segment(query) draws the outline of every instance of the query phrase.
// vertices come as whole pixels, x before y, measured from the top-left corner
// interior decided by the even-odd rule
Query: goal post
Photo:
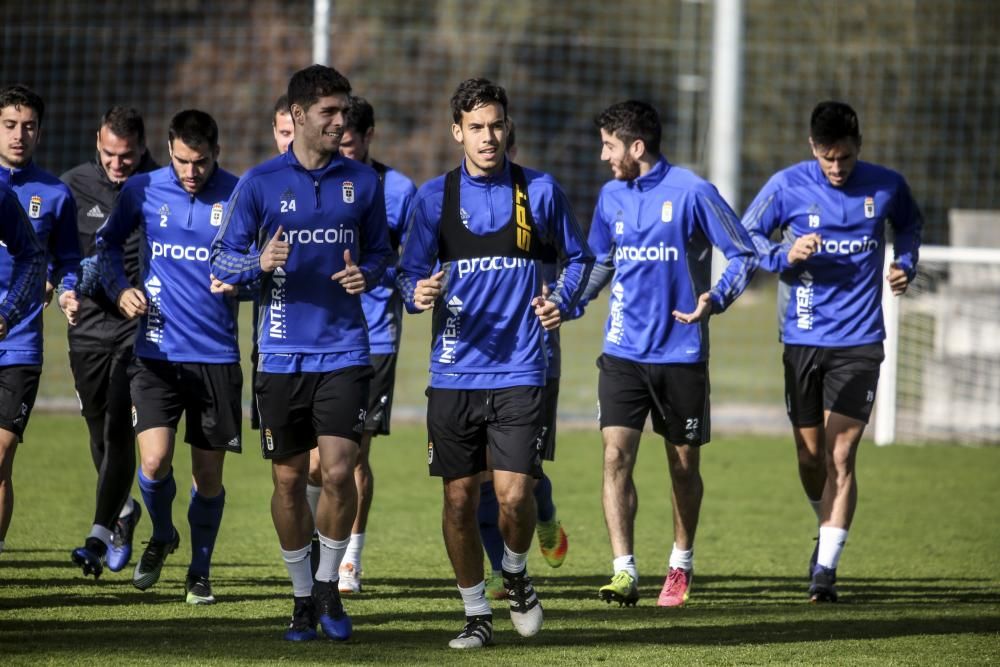
[[[940,442],[981,445],[1000,444],[1000,249],[945,246],[923,246],[920,251],[917,275],[902,298],[894,297],[887,286],[883,291],[883,312],[886,330],[885,359],[882,365],[874,415],[874,437],[876,444]],[[891,246],[886,248],[886,274],[893,255]]]

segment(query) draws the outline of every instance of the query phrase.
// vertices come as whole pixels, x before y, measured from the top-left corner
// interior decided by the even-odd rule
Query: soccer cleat
[[[540,631],[543,621],[543,610],[530,579],[526,574],[526,569],[516,574],[502,571],[503,582],[510,610],[512,624],[521,636],[528,637],[535,635]]]
[[[602,586],[599,590],[599,595],[600,599],[610,604],[612,602],[618,602],[620,606],[635,606],[639,599],[639,595],[635,579],[627,572],[623,570],[614,574],[609,584]]]
[[[562,565],[566,557],[568,549],[568,537],[559,520],[548,522],[537,522],[538,541],[542,555],[550,567],[557,568]]]
[[[666,607],[678,607],[683,605],[688,599],[693,575],[692,571],[679,568],[670,567],[657,601],[657,606]]]
[[[132,511],[128,516],[118,518],[115,522],[112,533],[112,542],[107,555],[107,568],[113,572],[119,572],[127,566],[132,554],[132,545],[135,528],[142,515],[141,504],[130,499],[133,507]]]
[[[161,571],[167,556],[178,548],[180,540],[179,535],[175,529],[173,539],[169,542],[161,542],[150,539],[140,559],[133,572],[133,585],[140,590],[146,590],[156,583],[159,579]]]
[[[81,566],[84,576],[93,574],[96,581],[103,572],[105,560],[106,545],[97,538],[88,537],[85,542],[84,546],[74,549],[71,553],[71,559],[76,565]]]
[[[507,593],[503,583],[502,575],[500,571],[495,570],[486,578],[485,585],[485,595],[488,599],[495,600],[501,600],[506,599]]]
[[[449,642],[449,647],[455,649],[472,649],[481,648],[493,644],[492,614],[466,617],[467,622],[462,632]]]
[[[208,578],[200,575],[193,575],[189,573],[187,576],[185,585],[186,597],[186,603],[196,605],[207,605],[214,604],[216,600],[213,594],[210,582]]]
[[[312,596],[315,607],[316,617],[326,636],[331,639],[339,641],[345,641],[351,637],[353,627],[350,616],[344,611],[338,589],[330,582],[322,582],[316,581],[313,585]]]
[[[306,641],[318,639],[316,628],[316,611],[313,597],[309,597],[295,597],[293,615],[288,627],[284,635],[284,639],[290,641]]]
[[[810,601],[814,603],[831,602],[837,602],[837,593],[835,588],[836,578],[836,569],[830,568],[817,564],[813,569],[811,579],[811,583],[808,590],[810,597]]]
[[[362,572],[356,569],[352,563],[343,563],[338,570],[339,578],[338,589],[341,594],[359,594],[362,590]]]

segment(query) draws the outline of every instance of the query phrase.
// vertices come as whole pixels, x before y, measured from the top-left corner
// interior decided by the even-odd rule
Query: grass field
[[[797,481],[791,444],[785,439],[717,439],[704,450],[705,499],[698,540],[693,597],[683,609],[664,610],[654,607],[670,545],[670,514],[663,449],[647,436],[636,477],[641,499],[636,548],[643,598],[635,609],[607,607],[595,595],[610,574],[610,555],[600,507],[600,444],[596,432],[567,432],[561,437],[557,462],[549,468],[562,518],[570,536],[570,555],[561,570],[550,570],[534,548],[529,563],[546,611],[545,630],[532,640],[516,636],[503,609],[497,606],[496,647],[470,655],[445,648],[462,624],[462,609],[439,534],[440,482],[426,477],[424,432],[420,427],[398,427],[390,438],[378,439],[372,456],[378,485],[364,561],[366,592],[346,603],[357,627],[353,640],[343,645],[324,641],[295,646],[279,639],[290,612],[290,588],[267,511],[271,476],[253,444],[227,463],[228,502],[212,573],[219,605],[196,608],[183,603],[182,587],[188,555],[185,491],[189,465],[182,444],[177,457],[178,498],[174,510],[183,548],[168,560],[161,583],[145,593],[133,589],[126,572],[85,580],[69,563],[69,550],[82,542],[91,520],[95,479],[80,417],[37,413],[16,459],[17,508],[0,563],[0,662],[4,664],[262,664],[266,663],[667,664],[717,663],[982,664],[1000,661],[1000,449],[864,447],[860,455],[860,508],[840,569],[842,604],[816,607],[805,602],[805,572],[815,527]],[[139,540],[148,538],[151,524],[144,518],[138,529]]]

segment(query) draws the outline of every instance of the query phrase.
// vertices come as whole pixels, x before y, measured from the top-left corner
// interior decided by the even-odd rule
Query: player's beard
[[[640,173],[640,166],[638,161],[629,155],[625,155],[619,165],[620,175],[618,180],[631,181],[639,177]]]

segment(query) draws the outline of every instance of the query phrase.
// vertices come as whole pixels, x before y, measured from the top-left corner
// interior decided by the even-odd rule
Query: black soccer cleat
[[[828,568],[817,564],[813,570],[809,589],[810,601],[814,603],[818,603],[829,602],[833,603],[837,602],[837,593],[835,588],[836,578],[836,570],[832,568]]]
[[[178,548],[180,540],[179,535],[175,528],[173,539],[168,542],[160,542],[152,539],[148,542],[140,560],[133,571],[133,585],[140,590],[146,590],[158,581],[167,556],[172,553]]]
[[[107,547],[100,539],[93,537],[88,537],[85,542],[84,546],[74,549],[71,553],[72,562],[78,566],[82,567],[82,571],[85,577],[93,574],[95,581],[100,577],[103,572]]]

